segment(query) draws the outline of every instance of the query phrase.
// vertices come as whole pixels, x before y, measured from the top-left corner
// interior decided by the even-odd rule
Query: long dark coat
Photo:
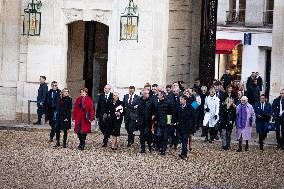
[[[58,128],[61,130],[67,130],[71,129],[71,121],[72,103],[72,98],[68,96],[67,97],[63,97],[60,101],[59,109],[59,113]],[[64,121],[66,119],[69,121]]]
[[[233,130],[231,129],[233,129],[233,125],[236,120],[236,108],[232,106],[231,106],[228,110],[227,105],[222,104],[220,107],[220,114],[219,112],[220,120],[220,125],[221,129]],[[228,123],[231,122],[232,122],[232,124]]]
[[[271,116],[272,114],[272,107],[270,103],[266,102],[264,108],[264,110],[261,109],[261,104],[262,103],[258,102],[253,106],[254,108],[254,109],[256,116],[256,129],[257,133],[264,134],[262,133],[267,133],[266,129],[265,128],[266,125],[269,124],[269,121],[266,121],[258,117],[259,116],[263,114],[266,114]]]
[[[54,90],[52,89],[48,91],[46,95],[46,101],[45,99],[46,106],[45,108],[46,120],[49,120],[49,125],[52,127],[56,126],[58,123],[59,114],[60,97],[60,92],[62,92],[58,89]],[[53,116],[55,116],[54,112],[57,112],[56,117]],[[52,96],[53,93],[53,98]]]
[[[179,108],[178,113],[178,124],[179,130],[180,130],[182,134],[193,134],[195,133],[194,116],[194,110],[191,105],[187,104],[183,109],[181,105]]]
[[[46,96],[48,91],[48,87],[46,83],[43,83],[42,85],[41,83],[38,89],[37,102],[37,106],[40,107],[45,106],[46,102]]]

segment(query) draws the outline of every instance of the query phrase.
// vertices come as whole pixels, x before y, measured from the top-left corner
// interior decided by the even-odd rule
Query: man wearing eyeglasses
[[[273,117],[275,121],[276,127],[276,133],[277,145],[278,143],[277,149],[281,149],[284,150],[284,90],[283,88],[280,92],[280,96],[278,98],[274,99],[272,106],[273,113]]]
[[[62,92],[58,89],[58,85],[56,81],[53,81],[51,84],[51,89],[48,91],[46,99],[46,121],[49,120],[49,124],[51,127],[50,138],[50,142],[52,142],[56,132],[56,126],[58,118],[59,107],[60,99],[60,92]]]

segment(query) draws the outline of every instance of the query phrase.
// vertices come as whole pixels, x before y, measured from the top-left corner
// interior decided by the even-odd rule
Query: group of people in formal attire
[[[37,104],[38,106],[38,120],[35,124],[41,124],[42,115],[45,113],[45,117],[51,126],[50,143],[56,135],[56,142],[55,147],[60,147],[60,132],[62,129],[64,133],[63,140],[63,147],[66,148],[67,144],[67,132],[71,127],[71,121],[75,122],[74,132],[77,134],[79,141],[78,149],[84,150],[87,134],[91,132],[91,124],[95,117],[98,122],[99,128],[103,135],[102,147],[107,147],[110,140],[111,142],[111,148],[115,151],[119,146],[117,137],[119,137],[122,123],[124,122],[127,133],[127,147],[131,148],[135,140],[135,131],[139,131],[139,140],[141,153],[157,151],[162,155],[166,154],[168,148],[172,148],[177,149],[181,144],[181,151],[179,155],[182,159],[187,158],[188,152],[192,150],[192,138],[198,129],[202,130],[201,137],[205,137],[204,141],[210,143],[221,137],[221,148],[224,150],[230,150],[231,146],[231,137],[234,126],[236,129],[236,134],[239,144],[238,152],[242,151],[243,141],[245,141],[245,151],[249,150],[249,140],[251,140],[252,130],[255,126],[259,137],[260,150],[264,150],[264,141],[269,131],[271,121],[275,123],[276,136],[278,149],[284,149],[284,89],[280,91],[280,96],[274,100],[272,106],[268,101],[266,95],[262,94],[260,96],[259,81],[253,74],[248,80],[247,85],[236,83],[227,70],[220,81],[215,80],[208,86],[202,85],[199,79],[196,79],[193,88],[185,88],[184,83],[181,81],[166,86],[165,88],[156,84],[145,84],[140,94],[135,94],[135,86],[130,86],[126,95],[120,101],[118,92],[112,92],[111,85],[105,85],[103,93],[99,94],[95,103],[88,95],[88,89],[83,87],[80,91],[80,96],[76,98],[74,108],[72,108],[72,99],[69,95],[70,91],[66,88],[60,91],[56,81],[52,81],[50,91],[45,81],[45,76],[40,76],[40,86],[38,90]],[[254,94],[253,87],[258,89],[258,95]]]

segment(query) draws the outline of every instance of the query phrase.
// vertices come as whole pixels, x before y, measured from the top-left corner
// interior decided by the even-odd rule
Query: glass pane
[[[240,10],[245,9],[246,9],[246,0],[239,0],[239,8]]]
[[[274,10],[274,0],[267,0],[266,6],[266,10]]]

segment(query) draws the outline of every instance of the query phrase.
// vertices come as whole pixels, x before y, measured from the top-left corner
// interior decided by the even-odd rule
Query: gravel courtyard
[[[54,143],[48,143],[48,132],[0,131],[0,189],[13,188],[26,188],[30,189],[53,188],[110,188],[112,189],[121,188],[213,188],[284,188],[284,151],[277,151],[274,146],[267,146],[264,152],[260,152],[257,146],[250,146],[249,152],[235,153],[236,146],[230,151],[221,151],[219,145],[219,141],[212,144],[206,144],[201,141],[195,140],[193,145],[194,149],[187,160],[179,160],[177,151],[170,149],[166,156],[162,157],[155,152],[143,154],[139,153],[138,139],[136,139],[136,144],[131,148],[126,148],[126,138],[121,136],[119,150],[113,151],[109,148],[102,148],[100,143],[103,136],[96,134],[92,134],[87,136],[87,145],[85,151],[80,151],[76,149],[78,140],[74,133],[70,133],[68,141],[68,149],[63,149],[62,147],[57,149],[53,148]]]

